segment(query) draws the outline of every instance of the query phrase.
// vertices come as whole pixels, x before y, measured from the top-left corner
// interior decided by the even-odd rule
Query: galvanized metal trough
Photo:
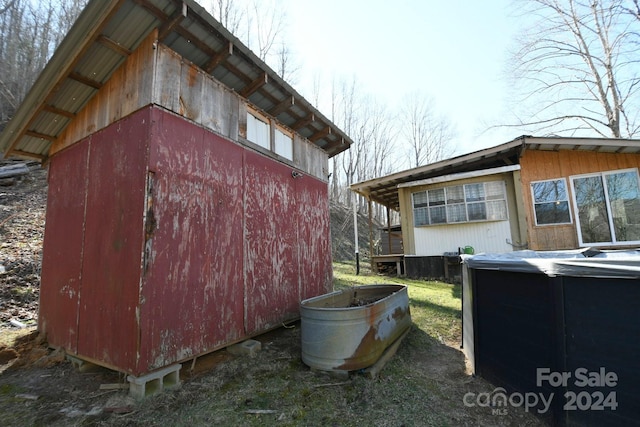
[[[386,284],[355,287],[303,300],[300,305],[301,317],[301,341],[303,362],[312,368],[328,371],[350,371],[364,369],[376,363],[386,349],[398,339],[411,325],[411,319],[407,286]]]

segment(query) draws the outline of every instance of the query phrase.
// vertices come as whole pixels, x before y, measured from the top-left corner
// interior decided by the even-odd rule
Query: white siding
[[[428,256],[441,255],[445,252],[457,252],[460,247],[471,246],[475,249],[475,253],[485,252],[496,253],[509,252],[513,250],[512,246],[507,243],[507,239],[512,242],[509,221],[497,221],[493,222],[484,222],[418,227],[414,227],[415,244],[416,256]]]

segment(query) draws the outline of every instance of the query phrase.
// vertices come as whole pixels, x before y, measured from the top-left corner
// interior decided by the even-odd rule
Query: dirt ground
[[[312,371],[300,360],[300,331],[297,323],[255,338],[263,345],[256,357],[234,356],[224,349],[182,365],[180,386],[140,401],[128,397],[126,376],[120,373],[89,365],[78,366],[68,359],[63,352],[51,349],[36,330],[38,296],[46,199],[46,171],[35,167],[30,174],[18,182],[0,188],[0,426],[42,425],[53,426],[82,425],[341,425],[409,426],[436,425],[544,425],[541,421],[518,407],[499,414],[487,407],[469,407],[463,404],[465,395],[491,392],[495,387],[483,380],[467,374],[464,357],[455,342],[444,343],[413,327],[396,354],[376,379],[355,373],[348,378],[336,378]]]

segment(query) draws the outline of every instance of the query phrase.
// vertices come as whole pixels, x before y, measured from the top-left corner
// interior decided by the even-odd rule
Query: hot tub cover
[[[489,253],[483,253],[476,255],[461,255],[462,263],[473,269],[495,270],[536,273],[543,273],[551,277],[555,276],[596,277],[640,278],[640,249],[602,251],[594,248],[585,248],[576,250],[556,251],[540,251],[526,250],[495,254]]]

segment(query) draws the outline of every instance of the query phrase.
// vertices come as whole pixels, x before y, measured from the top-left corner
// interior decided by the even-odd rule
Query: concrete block
[[[179,372],[181,368],[181,364],[175,364],[142,376],[136,377],[130,375],[126,378],[130,382],[129,394],[137,399],[141,399],[161,392],[166,388],[176,387],[180,385],[180,381]]]
[[[227,350],[232,354],[237,356],[242,355],[248,355],[251,357],[256,357],[257,352],[261,350],[261,343],[256,340],[250,339],[243,342],[227,347]]]

